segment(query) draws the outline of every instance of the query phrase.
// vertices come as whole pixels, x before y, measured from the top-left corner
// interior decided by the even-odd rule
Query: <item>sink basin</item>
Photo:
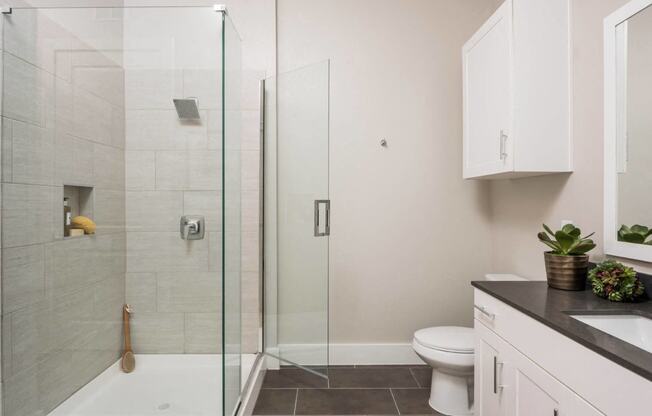
[[[570,316],[575,319],[604,332],[649,352],[652,353],[652,320],[642,316],[634,315],[587,315],[575,314]]]

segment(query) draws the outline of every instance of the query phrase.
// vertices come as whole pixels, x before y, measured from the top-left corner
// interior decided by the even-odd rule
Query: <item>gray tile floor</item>
[[[289,368],[267,371],[254,411],[254,415],[430,415],[437,413],[428,406],[430,387],[431,368],[427,366],[343,366],[328,368],[328,380],[299,369]]]

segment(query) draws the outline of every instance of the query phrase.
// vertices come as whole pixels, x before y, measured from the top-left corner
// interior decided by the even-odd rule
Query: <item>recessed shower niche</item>
[[[71,223],[72,219],[78,216],[83,216],[93,220],[94,198],[94,187],[67,185],[63,185],[62,214],[62,219],[61,226],[63,229],[63,237],[67,238],[83,236],[84,232],[75,231]]]

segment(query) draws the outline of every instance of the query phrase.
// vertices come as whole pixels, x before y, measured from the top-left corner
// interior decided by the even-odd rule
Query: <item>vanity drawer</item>
[[[475,288],[474,293],[474,318],[500,335],[507,329],[506,327],[510,320],[510,314],[517,313],[517,311],[495,298]]]

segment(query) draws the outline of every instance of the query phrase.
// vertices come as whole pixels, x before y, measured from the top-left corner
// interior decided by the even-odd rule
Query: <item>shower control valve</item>
[[[182,239],[187,240],[199,240],[204,238],[205,230],[205,221],[203,216],[182,216],[180,222],[180,235]]]

